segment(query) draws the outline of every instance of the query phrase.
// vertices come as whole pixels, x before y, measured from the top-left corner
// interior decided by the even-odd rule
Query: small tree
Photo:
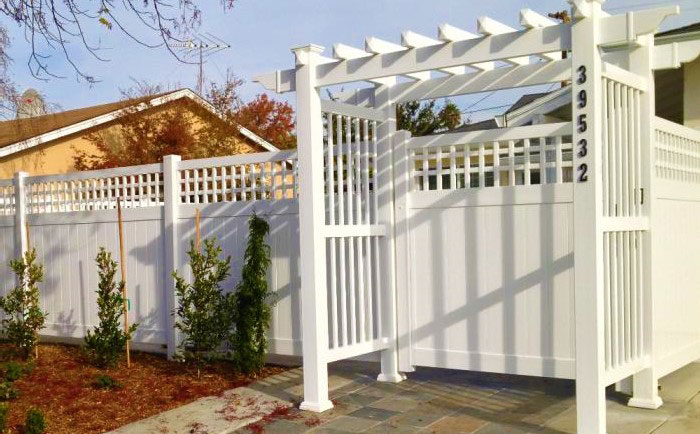
[[[139,325],[132,324],[127,331],[123,331],[122,320],[124,299],[123,297],[124,281],[116,282],[115,277],[117,270],[117,262],[112,259],[111,253],[101,247],[96,257],[99,279],[97,297],[99,325],[92,331],[88,331],[85,339],[86,351],[90,359],[99,367],[103,368],[115,365],[124,354],[126,344]]]
[[[233,357],[239,369],[245,373],[256,372],[262,369],[268,342],[265,334],[270,325],[272,303],[270,303],[271,293],[268,288],[267,279],[268,269],[270,265],[270,248],[265,242],[265,237],[269,231],[269,224],[263,219],[254,214],[249,220],[249,236],[244,258],[241,281],[238,286],[234,296],[235,311],[236,313],[235,330],[231,338],[231,345],[234,352]]]
[[[36,263],[36,252],[33,248],[26,251],[22,258],[10,261],[10,268],[16,273],[18,285],[4,297],[0,297],[0,307],[4,312],[6,316],[2,321],[4,332],[9,341],[17,348],[24,358],[29,358],[38,341],[38,331],[43,329],[47,315],[40,307],[38,283],[43,282],[43,265]]]
[[[176,283],[176,293],[178,300],[178,307],[174,313],[177,317],[176,327],[184,336],[180,346],[181,352],[180,356],[186,360],[191,360],[196,363],[199,375],[201,365],[208,359],[212,352],[218,349],[230,330],[234,318],[230,296],[223,293],[221,286],[224,280],[229,276],[230,264],[230,256],[223,260],[219,258],[222,250],[216,243],[216,239],[206,239],[204,243],[204,252],[199,251],[192,240],[188,254],[194,282],[189,283],[175,272],[173,276]]]

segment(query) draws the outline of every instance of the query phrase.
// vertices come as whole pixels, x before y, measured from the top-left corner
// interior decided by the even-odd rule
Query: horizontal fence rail
[[[459,133],[450,133],[412,138],[407,141],[410,176],[409,191],[449,190],[492,187],[560,183],[572,183],[572,162],[571,123],[548,124]]]
[[[117,208],[117,198],[121,199],[123,208],[163,207],[165,183],[162,163],[145,165],[53,175],[31,176],[24,179],[23,190],[25,195],[27,214],[42,214],[86,211],[109,210]],[[292,199],[297,199],[297,159],[295,151],[280,151],[182,161],[176,162],[180,185],[177,203],[187,204]],[[0,180],[0,215],[13,215],[16,200],[13,180]]]
[[[657,117],[655,121],[656,133],[655,158],[655,172],[657,177],[668,180],[690,183],[700,183],[700,131]]]

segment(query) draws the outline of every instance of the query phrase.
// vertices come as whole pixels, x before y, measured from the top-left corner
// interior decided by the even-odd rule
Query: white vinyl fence
[[[81,339],[87,330],[97,325],[96,294],[98,279],[95,257],[100,247],[105,247],[118,260],[118,233],[116,198],[122,197],[130,319],[140,324],[134,338],[134,347],[152,351],[173,351],[174,338],[171,313],[175,303],[171,273],[175,270],[189,276],[187,251],[194,236],[194,218],[197,208],[201,213],[202,238],[217,237],[225,255],[231,255],[231,274],[224,287],[231,291],[239,281],[247,235],[247,220],[254,212],[268,219],[271,230],[268,240],[272,254],[269,282],[279,301],[274,311],[271,338],[271,352],[281,354],[300,354],[299,306],[298,291],[299,284],[298,207],[296,196],[296,155],[292,152],[275,152],[179,162],[179,157],[167,157],[163,163],[114,169],[32,177],[19,175],[13,180],[0,180],[0,294],[4,294],[16,284],[8,265],[9,260],[17,256],[22,244],[37,248],[38,260],[44,265],[45,279],[40,286],[42,309],[48,312],[47,326],[42,335],[62,340]],[[15,214],[15,208],[26,212]]]
[[[700,305],[700,292],[697,285],[700,280],[700,227],[698,220],[700,213],[700,132],[656,117],[655,178],[653,198],[652,230],[654,247],[652,252],[653,262],[654,349],[653,354],[661,376],[668,374],[692,361],[700,359],[700,317],[697,310]]]

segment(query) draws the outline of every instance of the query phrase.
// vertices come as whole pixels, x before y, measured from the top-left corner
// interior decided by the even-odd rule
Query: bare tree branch
[[[195,0],[101,0],[97,2],[89,0],[3,0],[0,4],[0,15],[4,15],[24,29],[26,40],[31,49],[27,59],[27,65],[33,77],[44,80],[58,76],[50,70],[48,60],[55,52],[59,52],[64,61],[73,69],[78,80],[93,83],[98,81],[73,60],[79,51],[87,52],[98,61],[108,61],[98,53],[103,49],[100,44],[90,41],[94,36],[94,29],[101,27],[109,31],[117,30],[132,40],[148,48],[156,48],[165,47],[175,58],[184,63],[191,63],[180,57],[170,46],[171,42],[183,42],[190,33],[201,25],[202,13]],[[218,0],[225,10],[232,8],[236,0]],[[159,42],[151,41],[149,36],[140,36],[139,30],[156,37]],[[126,24],[129,17],[137,17],[136,24]]]

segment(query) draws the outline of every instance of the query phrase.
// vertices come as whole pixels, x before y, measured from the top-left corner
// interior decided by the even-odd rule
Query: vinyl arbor
[[[669,125],[655,117],[653,70],[677,67],[700,54],[698,41],[654,47],[654,33],[666,17],[680,12],[675,6],[611,16],[602,10],[603,0],[572,0],[574,23],[561,25],[527,8],[520,12],[520,31],[485,16],[477,21],[477,35],[449,24],[439,26],[436,38],[405,30],[399,44],[369,36],[363,49],[336,43],[332,58],[323,57],[324,47],[310,45],[293,49],[297,67],[260,76],[255,80],[278,93],[297,91],[297,111],[304,373],[304,410],[329,410],[327,363],[376,351],[382,352],[380,381],[400,381],[418,365],[577,379],[578,433],[605,433],[605,386],[633,377],[633,406],[655,408],[661,405],[656,380],[700,356],[700,326],[690,317],[684,324],[692,341],[673,340],[672,356],[661,355],[656,339],[665,319],[653,307],[672,296],[663,288],[663,263],[670,260],[658,247],[668,231],[676,231],[661,199],[682,200],[669,193],[677,181],[691,186],[699,171],[700,133],[678,125]],[[573,122],[548,124],[412,138],[408,133],[396,130],[395,108],[398,103],[559,82],[571,81]],[[371,86],[321,99],[322,88],[351,82],[368,82]],[[661,176],[659,155],[684,155],[670,168],[686,177]],[[692,276],[687,295],[700,308],[693,291],[700,286],[700,277],[688,260],[678,259]],[[679,247],[677,255],[695,255],[697,240]],[[700,202],[697,193],[688,193],[693,203]],[[527,248],[517,248],[527,238]],[[535,229],[540,238],[528,236]]]

